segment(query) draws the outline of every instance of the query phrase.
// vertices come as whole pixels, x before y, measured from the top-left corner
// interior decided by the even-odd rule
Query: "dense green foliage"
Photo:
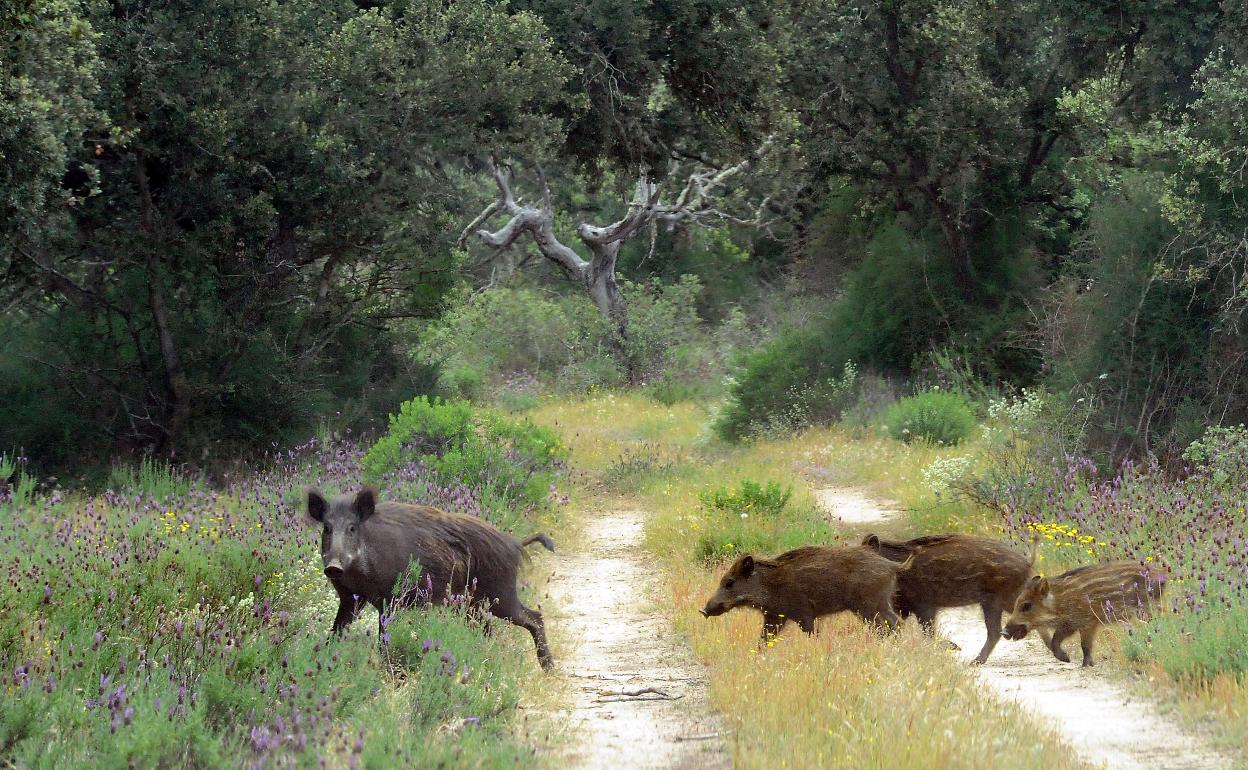
[[[520,516],[529,516],[546,509],[553,500],[555,476],[567,454],[553,431],[525,420],[508,418],[488,411],[475,409],[466,402],[451,402],[419,397],[402,404],[398,413],[390,416],[389,431],[371,446],[361,461],[365,479],[379,481],[417,462],[430,471],[432,481],[456,492],[460,499],[455,507],[509,526]],[[456,488],[466,484],[478,490],[470,498]]]
[[[407,364],[389,326],[394,319],[435,315],[460,259],[450,233],[462,203],[463,175],[443,163],[489,146],[514,146],[559,125],[546,114],[569,70],[550,45],[540,20],[486,1],[448,4],[415,0],[363,12],[353,3],[276,4],[249,0],[205,2],[92,4],[36,3],[6,19],[3,34],[22,44],[4,61],[19,100],[3,107],[5,225],[5,250],[0,255],[6,333],[0,336],[0,445],[23,445],[43,464],[124,448],[154,450],[199,459],[198,452],[267,443],[309,429],[343,402],[361,402],[364,416],[384,410],[431,379]]]
[[[1179,451],[1210,421],[1248,419],[1242,338],[1244,105],[1248,103],[1243,7],[1214,0],[1098,5],[1076,2],[693,2],[518,0],[331,2],[298,7],[250,0],[107,4],[22,0],[0,16],[7,40],[0,124],[4,336],[0,348],[0,446],[23,447],[43,466],[140,449],[200,462],[308,431],[320,418],[360,424],[420,392],[531,402],[526,377],[566,390],[644,382],[664,401],[714,397],[727,355],[744,345],[720,345],[704,324],[733,319],[736,340],[759,343],[798,319],[770,351],[744,358],[720,430],[729,437],[842,416],[847,396],[829,383],[852,360],[864,374],[906,380],[932,351],[958,349],[990,387],[1043,384],[1095,404],[1087,436],[1108,456]],[[577,222],[608,223],[629,214],[625,201],[638,173],[663,182],[666,202],[747,159],[752,166],[715,189],[695,215],[648,226],[620,250],[618,269],[633,288],[624,338],[555,283],[560,277],[517,247],[504,268],[473,260],[457,235],[493,192],[479,171],[489,155],[543,171],[555,192],[553,234],[571,244]],[[774,308],[815,298],[824,305],[817,317],[785,318]],[[487,281],[514,293],[472,292]]]
[[[961,393],[932,390],[901,399],[884,413],[883,420],[892,438],[902,441],[925,441],[938,444],[957,444],[969,437],[976,427],[975,412]]]

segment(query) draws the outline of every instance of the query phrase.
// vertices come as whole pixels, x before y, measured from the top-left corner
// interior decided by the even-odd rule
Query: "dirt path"
[[[1229,758],[1210,748],[1159,713],[1156,704],[1135,695],[1111,678],[1106,669],[1083,669],[1078,662],[1066,664],[1056,661],[1033,634],[1022,642],[1002,641],[986,664],[975,669],[981,683],[999,697],[1013,701],[1055,727],[1064,740],[1089,764],[1114,770],[1145,768],[1152,770],[1220,770],[1233,766]],[[960,646],[959,655],[969,662],[983,644],[985,631],[982,616],[977,606],[943,610],[937,620],[938,633]],[[824,489],[815,494],[830,512],[848,523],[886,523],[896,512],[871,503],[869,499],[852,490]],[[1067,642],[1067,647],[1075,647],[1074,660],[1080,660],[1076,643]]]
[[[667,603],[655,562],[641,548],[644,512],[623,509],[607,511],[587,521],[580,551],[562,554],[549,585],[552,611],[546,626],[555,633],[554,648],[560,674],[568,678],[573,694],[571,707],[559,716],[572,731],[561,767],[590,768],[692,768],[711,770],[730,767],[722,725],[707,702],[704,670],[675,636],[664,607]]]

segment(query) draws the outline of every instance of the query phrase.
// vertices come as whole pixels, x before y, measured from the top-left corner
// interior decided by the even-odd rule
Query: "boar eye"
[[[353,535],[356,531],[356,525],[352,524],[348,526],[348,533]]]
[[[734,584],[735,580],[731,578],[724,580],[724,588],[732,588]]]
[[[1019,607],[1020,611],[1025,612],[1029,611],[1032,607],[1032,602],[1025,602]]]

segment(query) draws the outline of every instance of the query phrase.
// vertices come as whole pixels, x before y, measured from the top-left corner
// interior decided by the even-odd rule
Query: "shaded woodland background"
[[[0,449],[18,450],[43,472],[79,473],[143,453],[208,467],[333,426],[366,430],[415,394],[486,398],[520,407],[541,394],[635,385],[664,400],[724,401],[715,425],[730,440],[835,418],[874,419],[872,404],[926,388],[1046,389],[1098,458],[1177,454],[1212,424],[1238,424],[1248,410],[1243,321],[1248,265],[1244,176],[1248,161],[1248,10],[1241,2],[1049,2],[610,0],[275,2],[271,0],[15,0],[0,10],[4,52],[0,94]],[[581,284],[524,236],[494,249],[465,229],[504,227],[494,170],[507,167],[516,197],[549,213],[551,236],[585,253],[576,227],[632,221],[611,264],[620,302],[604,317]]]

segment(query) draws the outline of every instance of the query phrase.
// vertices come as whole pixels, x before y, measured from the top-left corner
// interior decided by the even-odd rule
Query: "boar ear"
[[[742,559],[740,566],[740,577],[748,577],[754,571],[755,565],[753,557],[747,554]]]
[[[873,533],[869,533],[862,539],[862,545],[874,550],[879,551],[881,546],[879,536]]]
[[[1049,592],[1049,583],[1046,577],[1041,576],[1037,576],[1035,585],[1036,591],[1039,596],[1046,596]]]
[[[326,501],[318,489],[309,489],[307,492],[307,502],[308,512],[312,519],[318,522],[323,522],[327,507]]]
[[[370,487],[365,487],[358,492],[353,503],[353,509],[361,521],[370,517],[375,511],[377,494],[376,490]]]

